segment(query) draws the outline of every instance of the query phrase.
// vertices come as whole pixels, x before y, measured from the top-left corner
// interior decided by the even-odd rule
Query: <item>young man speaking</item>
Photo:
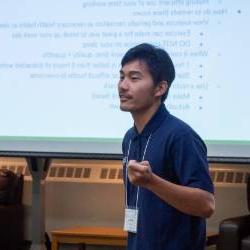
[[[130,112],[134,121],[134,126],[128,130],[123,140],[125,199],[125,216],[124,227],[128,232],[128,250],[201,250],[205,248],[206,230],[205,218],[211,216],[215,207],[213,184],[210,178],[208,168],[206,147],[202,140],[192,128],[168,112],[164,104],[168,91],[175,76],[175,71],[173,63],[166,51],[148,44],[141,44],[129,50],[124,56],[121,62],[120,78],[118,86],[121,110]]]

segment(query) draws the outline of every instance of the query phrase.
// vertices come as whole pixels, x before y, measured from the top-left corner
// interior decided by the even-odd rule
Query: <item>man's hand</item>
[[[146,161],[138,162],[134,160],[130,160],[128,164],[128,176],[129,180],[132,184],[144,187],[149,183],[152,177],[152,170],[150,165],[148,161]]]

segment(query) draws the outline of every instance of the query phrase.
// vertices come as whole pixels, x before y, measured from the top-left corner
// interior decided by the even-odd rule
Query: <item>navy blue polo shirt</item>
[[[128,130],[124,138],[122,146],[125,159],[132,160],[142,161],[144,151],[149,137],[150,137],[144,159],[149,161],[153,172],[157,175],[167,180],[176,184],[203,189],[212,193],[214,192],[212,181],[209,175],[207,159],[207,153],[205,144],[194,130],[184,122],[170,114],[163,103],[158,110],[147,124],[141,133],[139,134],[134,126]],[[206,236],[206,226],[204,218],[189,215],[181,212],[165,202],[149,190],[140,187],[138,203],[139,212],[137,233],[128,233],[128,250],[200,250],[204,249]],[[137,187],[127,181],[127,199],[129,207],[135,207],[137,191]],[[131,141],[129,155],[127,155],[130,141]],[[124,164],[124,174],[125,172],[126,164]]]

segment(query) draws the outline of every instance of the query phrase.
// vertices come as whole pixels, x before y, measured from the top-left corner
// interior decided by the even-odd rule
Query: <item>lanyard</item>
[[[125,202],[126,207],[128,207],[127,195],[128,179],[128,162],[130,150],[131,143],[131,139],[130,138],[128,149],[126,160],[126,174],[125,178],[126,176],[125,187],[125,196],[126,202],[125,200],[126,204]],[[143,154],[142,161],[144,161],[145,156],[147,149],[151,136],[151,133],[147,140],[145,148]],[[136,205],[136,210],[138,206],[139,192],[139,185],[137,188]]]

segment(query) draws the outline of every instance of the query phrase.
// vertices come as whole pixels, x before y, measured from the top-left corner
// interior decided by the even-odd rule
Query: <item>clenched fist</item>
[[[152,177],[152,170],[150,165],[148,161],[146,161],[138,162],[134,160],[130,160],[128,164],[128,176],[129,180],[132,184],[144,187],[149,183]]]

